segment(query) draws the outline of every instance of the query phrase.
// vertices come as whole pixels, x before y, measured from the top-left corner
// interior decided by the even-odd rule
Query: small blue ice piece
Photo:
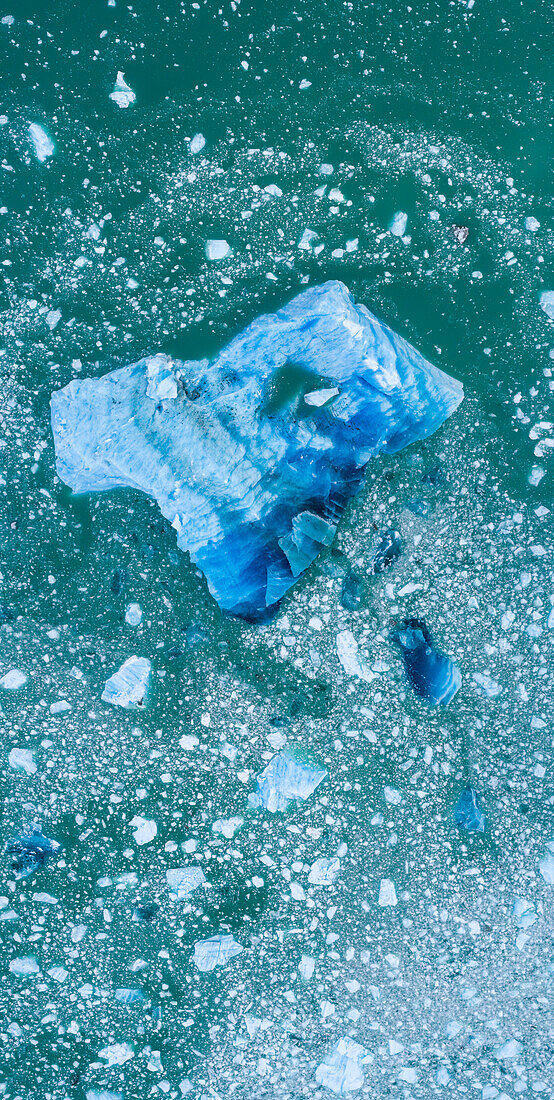
[[[28,826],[28,831],[24,834],[8,841],[6,848],[7,854],[12,858],[12,868],[15,872],[15,877],[19,879],[28,877],[36,871],[43,868],[50,856],[54,855],[61,850],[61,846],[58,842],[43,835],[38,825]]]
[[[378,574],[385,572],[397,561],[401,554],[402,550],[402,539],[400,533],[393,528],[389,528],[381,533],[374,548],[373,556],[372,569],[373,573]]]
[[[249,804],[255,808],[263,806],[272,813],[285,810],[292,799],[307,799],[327,775],[327,771],[295,757],[290,750],[284,750],[274,756],[266,767],[257,778],[257,790],[249,795]]]
[[[334,537],[343,510],[360,485],[368,461],[380,452],[392,455],[413,442],[427,438],[454,412],[464,396],[461,384],[427,362],[415,349],[354,300],[341,282],[333,281],[306,290],[277,312],[259,317],[211,360],[177,361],[159,353],[99,378],[77,379],[51,396],[51,416],[58,476],[77,493],[132,487],[152,496],[177,534],[177,543],[204,573],[213,596],[223,610],[253,621],[265,621],[274,614],[282,597]]]
[[[424,621],[414,618],[404,619],[400,628],[392,633],[392,638],[401,648],[404,659],[407,676],[414,691],[434,704],[448,704],[460,688],[462,679],[460,668],[444,654],[434,648],[431,634]]]
[[[458,828],[470,832],[485,832],[486,818],[479,805],[478,797],[476,792],[472,787],[468,785],[462,791],[453,812],[453,819]]]

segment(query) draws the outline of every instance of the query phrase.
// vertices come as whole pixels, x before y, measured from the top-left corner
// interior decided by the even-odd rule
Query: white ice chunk
[[[180,901],[184,900],[206,881],[204,874],[200,867],[184,867],[166,870],[166,877],[169,889],[170,899]]]
[[[218,819],[212,823],[212,832],[215,834],[219,834],[231,840],[232,838],[242,825],[244,818],[237,816],[226,819]]]
[[[310,392],[304,395],[304,402],[310,406],[321,407],[334,397],[338,395],[340,391],[337,387],[333,387]]]
[[[211,261],[215,261],[226,258],[231,251],[230,246],[226,240],[218,239],[212,239],[207,241],[205,250],[207,259]]]
[[[390,906],[396,906],[397,902],[397,897],[394,883],[389,879],[382,879],[380,885],[378,903],[381,907]]]
[[[94,1089],[89,1089],[86,1093],[86,1100],[124,1100],[122,1092],[114,1092],[103,1089],[98,1090]]]
[[[35,153],[38,160],[42,163],[46,161],[54,153],[55,147],[52,141],[44,129],[36,123],[32,123],[29,127],[29,133],[34,146]]]
[[[339,659],[344,669],[349,676],[354,676],[367,682],[371,682],[377,676],[367,666],[359,654],[358,644],[353,634],[350,630],[345,630],[336,635],[336,643]]]
[[[130,822],[130,827],[135,829],[133,836],[136,843],[140,846],[150,842],[157,834],[157,826],[155,821],[146,819],[136,814]]]
[[[310,956],[302,954],[298,969],[299,973],[302,979],[306,981],[312,977],[315,967],[315,960]]]
[[[548,291],[542,291],[540,298],[540,305],[549,318],[554,320],[554,291],[550,290]]]
[[[405,235],[408,220],[408,216],[405,212],[399,211],[394,216],[390,225],[390,231],[394,236],[401,237]]]
[[[121,1065],[134,1057],[134,1051],[130,1044],[124,1042],[122,1043],[114,1043],[107,1046],[100,1051],[98,1057],[106,1060],[108,1066]]]
[[[7,690],[17,690],[25,684],[27,680],[27,676],[20,669],[10,669],[0,680],[0,685]]]
[[[46,322],[51,331],[54,330],[61,319],[62,315],[60,309],[48,311],[46,315]]]
[[[157,401],[176,399],[178,391],[177,382],[172,369],[172,362],[171,358],[162,353],[146,359],[148,382],[146,392],[147,397]]]
[[[554,855],[550,852],[547,853],[539,862],[539,871],[545,882],[549,885],[554,885]]]
[[[191,140],[190,145],[190,152],[193,154],[197,154],[205,147],[206,141],[205,137],[200,133],[196,133]]]
[[[536,232],[540,227],[540,223],[534,216],[530,216],[525,219],[525,227],[527,231],[532,232]]]
[[[136,95],[132,89],[126,84],[123,72],[118,71],[114,89],[110,94],[110,98],[121,108],[126,108],[136,100]]]
[[[313,885],[329,886],[334,883],[340,870],[340,860],[336,857],[332,858],[323,858],[317,859],[312,865],[308,877],[308,881]]]
[[[222,966],[243,951],[243,946],[236,941],[232,935],[217,935],[205,940],[199,941],[195,944],[193,960],[199,971],[204,972],[212,971],[215,967]]]
[[[61,966],[56,966],[49,969],[47,973],[51,978],[61,984],[65,981],[69,974],[68,970]]]
[[[362,1065],[362,1061],[366,1053],[365,1048],[347,1036],[338,1041],[334,1048],[316,1070],[316,1082],[330,1089],[338,1095],[343,1095],[361,1088],[364,1083],[364,1075]]]
[[[23,977],[36,975],[40,973],[40,969],[36,959],[32,956],[26,956],[12,959],[9,964],[9,969],[11,973]]]
[[[143,705],[148,689],[151,671],[151,664],[148,659],[131,656],[123,664],[118,671],[108,679],[101,697],[103,701],[126,708],[131,708]]]
[[[11,749],[8,759],[10,767],[16,770],[23,771],[28,775],[36,774],[37,766],[34,760],[34,756],[32,751],[15,747]]]
[[[258,790],[249,796],[249,804],[254,807],[262,806],[273,813],[286,808],[290,799],[298,798],[307,799],[327,775],[326,770],[312,765],[307,762],[295,758],[289,750],[284,750],[273,757],[267,766],[257,778]]]
[[[125,620],[129,626],[139,626],[142,620],[142,609],[138,603],[130,603],[127,607],[125,613]]]
[[[500,685],[487,673],[479,673],[475,672],[472,677],[474,681],[482,690],[485,695],[491,698],[497,696],[500,692]]]
[[[499,1061],[506,1060],[510,1060],[518,1056],[522,1050],[522,1046],[516,1039],[511,1039],[501,1045],[495,1048],[493,1052],[495,1058]]]

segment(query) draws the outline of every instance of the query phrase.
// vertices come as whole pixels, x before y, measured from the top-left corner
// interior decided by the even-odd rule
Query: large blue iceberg
[[[287,591],[323,548],[331,544],[342,512],[359,485],[369,459],[381,451],[390,454],[433,433],[463,400],[462,385],[426,361],[417,351],[354,301],[343,283],[334,281],[304,291],[278,312],[259,317],[212,360],[177,361],[160,353],[96,379],[77,379],[52,395],[51,410],[58,476],[77,493],[131,486],[156,498],[162,512],[176,530],[178,544],[204,572],[210,591],[222,609],[250,620],[267,620]]]

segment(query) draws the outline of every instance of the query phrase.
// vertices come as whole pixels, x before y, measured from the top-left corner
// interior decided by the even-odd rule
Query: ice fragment
[[[184,867],[182,868],[170,869],[166,871],[166,877],[169,888],[170,897],[174,900],[180,901],[185,899],[206,881],[201,868],[197,867]]]
[[[339,1039],[332,1051],[318,1067],[315,1074],[317,1083],[326,1087],[338,1095],[345,1095],[362,1087],[364,1082],[364,1075],[362,1067],[362,1062],[366,1054],[365,1048],[349,1037]]]
[[[462,790],[453,812],[453,819],[458,828],[470,832],[485,832],[486,818],[479,805],[477,793],[472,787],[468,785]]]
[[[295,757],[290,750],[284,750],[274,756],[257,778],[257,790],[248,797],[249,804],[254,807],[262,806],[273,813],[285,809],[290,800],[299,798],[304,799],[308,798],[327,775],[327,771]]]
[[[203,972],[212,971],[215,967],[222,966],[243,951],[243,946],[236,941],[232,935],[217,935],[195,943],[193,960],[198,969]]]
[[[15,747],[10,751],[8,759],[10,767],[16,770],[23,771],[28,775],[36,774],[37,766],[34,760],[34,755],[32,751]]]
[[[43,835],[38,825],[28,826],[27,832],[18,837],[13,838],[8,841],[6,850],[11,859],[11,865],[16,878],[24,878],[29,876],[39,869],[43,868],[50,856],[54,855],[60,851],[61,846],[58,842]]]
[[[37,159],[42,163],[46,161],[54,153],[55,147],[52,141],[44,129],[36,123],[32,123],[29,127],[29,132],[34,148]]]
[[[434,648],[431,634],[423,620],[414,618],[404,620],[400,628],[393,633],[392,638],[400,647],[403,654],[408,680],[416,693],[435,704],[448,704],[459,690],[461,683],[461,673],[457,665],[441,652]]]
[[[308,880],[312,885],[331,886],[335,881],[340,869],[340,860],[336,857],[332,858],[323,858],[317,859],[312,865],[308,876]]]
[[[27,682],[27,675],[18,669],[10,669],[0,680],[0,685],[6,690],[17,690]]]
[[[394,883],[389,879],[382,879],[380,885],[378,903],[381,907],[392,906],[396,906],[397,902],[397,897]]]
[[[121,108],[126,108],[136,101],[136,95],[132,89],[126,84],[123,72],[118,71],[114,89],[110,94],[110,98]]]
[[[151,665],[149,659],[130,656],[123,664],[117,672],[108,679],[101,697],[103,701],[128,709],[144,705],[150,679]]]

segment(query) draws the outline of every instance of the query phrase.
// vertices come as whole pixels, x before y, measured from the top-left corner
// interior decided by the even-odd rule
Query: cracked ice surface
[[[391,454],[432,434],[458,406],[463,396],[462,385],[427,362],[416,350],[354,301],[343,284],[336,281],[308,289],[276,313],[259,317],[212,360],[174,361],[160,354],[95,379],[75,380],[51,397],[52,420],[58,475],[77,493],[129,486],[153,496],[176,531],[178,544],[204,572],[211,592],[221,608],[244,618],[265,619],[321,550],[331,544],[344,507],[359,486],[367,462],[380,451]],[[321,405],[313,404],[314,392],[339,390]]]

